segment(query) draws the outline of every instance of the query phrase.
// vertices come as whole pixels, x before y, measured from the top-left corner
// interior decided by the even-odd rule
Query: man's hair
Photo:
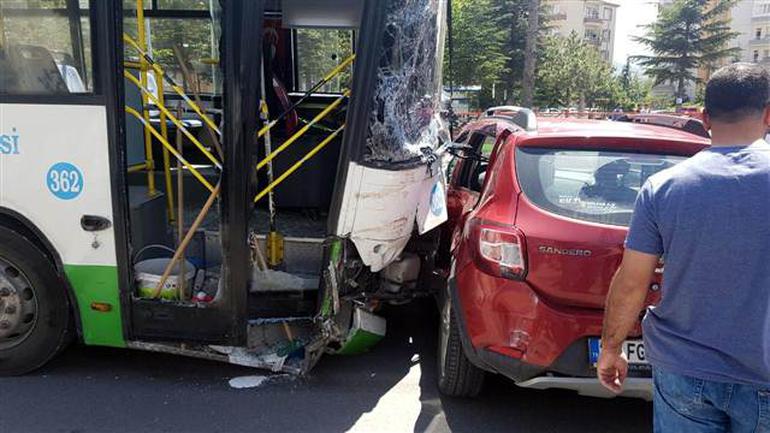
[[[735,63],[724,67],[715,72],[707,83],[705,94],[705,110],[712,119],[730,123],[737,122],[752,116],[760,116],[767,106],[770,99],[770,75],[763,67],[750,63]]]

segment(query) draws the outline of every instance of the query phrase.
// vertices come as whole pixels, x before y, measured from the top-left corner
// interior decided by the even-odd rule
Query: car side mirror
[[[487,158],[475,151],[476,150],[472,146],[465,144],[454,143],[450,143],[447,147],[447,152],[453,156],[462,159],[472,160],[484,162],[488,162],[488,158]]]
[[[447,152],[455,156],[462,157],[465,155],[460,155],[466,152],[472,150],[472,146],[465,144],[450,142],[447,147]]]

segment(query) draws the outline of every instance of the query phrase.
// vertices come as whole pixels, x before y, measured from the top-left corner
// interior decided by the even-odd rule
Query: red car
[[[439,388],[443,393],[455,396],[475,396],[481,389],[485,371],[502,374],[523,387],[542,389],[558,388],[575,390],[584,395],[609,396],[596,379],[595,365],[598,355],[605,296],[622,256],[623,246],[637,193],[647,178],[690,157],[709,145],[708,139],[673,128],[635,123],[557,119],[539,122],[526,110],[509,107],[490,110],[485,117],[464,127],[452,148],[455,156],[449,168],[448,208],[450,221],[442,235],[443,251],[448,271],[447,289],[440,295]],[[625,347],[631,365],[624,395],[650,399],[651,370],[646,360],[639,326]],[[649,302],[655,302],[660,279],[650,286]]]

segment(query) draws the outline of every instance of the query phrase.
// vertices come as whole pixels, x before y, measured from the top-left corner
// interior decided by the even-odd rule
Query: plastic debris
[[[255,375],[250,376],[246,376],[236,377],[229,380],[229,384],[231,388],[238,389],[256,388],[261,386],[269,380],[269,377],[265,376]]]

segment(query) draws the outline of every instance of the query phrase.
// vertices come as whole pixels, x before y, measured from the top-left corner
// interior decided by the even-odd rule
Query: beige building
[[[750,19],[738,20],[733,20],[733,30],[741,32],[742,52],[742,60],[770,66],[770,0],[744,0],[740,3],[748,3],[744,8],[751,11]]]
[[[741,48],[741,52],[737,59],[743,61],[753,61],[753,48],[751,50],[752,38],[755,37],[752,24],[752,18],[754,14],[754,8],[755,0],[740,0],[731,12],[731,26],[732,30],[740,33],[733,42],[733,46]],[[761,53],[758,50],[758,58]]]
[[[567,36],[573,31],[584,37],[586,41],[595,46],[600,52],[605,60],[611,62],[613,57],[616,23],[617,3],[604,0],[545,0],[545,4],[550,8],[549,15],[552,33]]]

